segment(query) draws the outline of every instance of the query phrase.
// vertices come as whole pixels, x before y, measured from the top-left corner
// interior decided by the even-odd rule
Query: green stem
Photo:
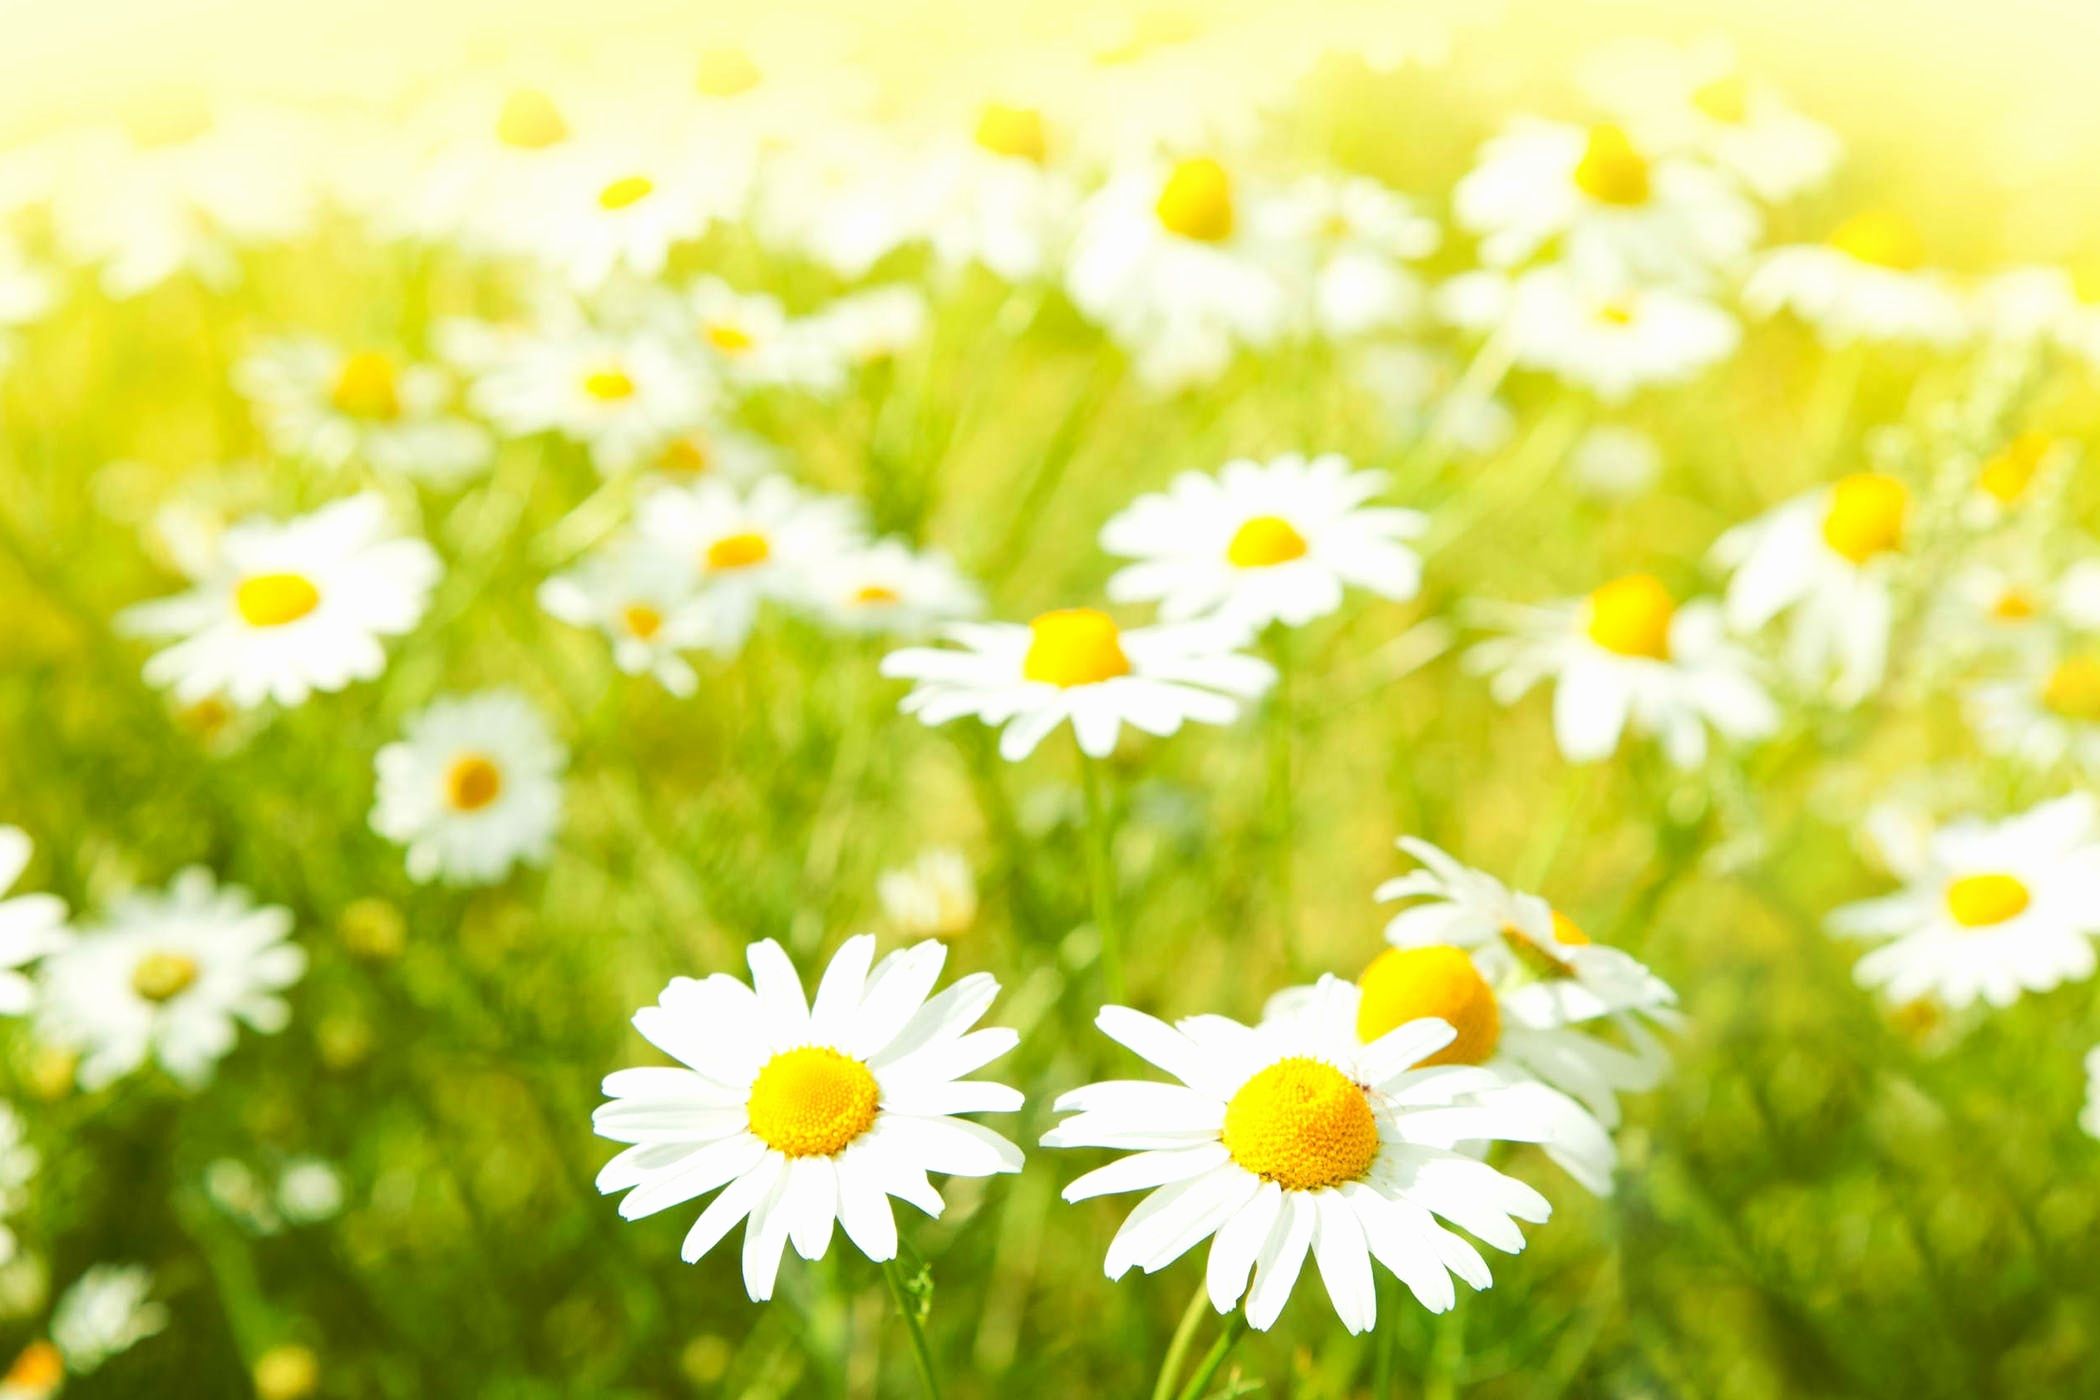
[[[1093,918],[1100,945],[1098,961],[1104,998],[1108,1004],[1122,1004],[1124,996],[1120,936],[1116,918],[1111,828],[1100,761],[1081,752],[1080,761],[1086,809],[1087,860],[1092,899]]]
[[[1277,902],[1277,923],[1284,945],[1285,965],[1298,968],[1292,857],[1296,838],[1293,772],[1293,732],[1296,721],[1293,686],[1294,654],[1292,637],[1278,624],[1272,627],[1268,650],[1276,673],[1268,731],[1268,807],[1273,823],[1269,838],[1274,896]]]
[[[898,1311],[904,1320],[925,1394],[931,1400],[938,1400],[941,1392],[931,1351],[910,1295],[905,1285],[898,1260],[894,1257],[883,1263],[883,1273]]]
[[[1174,1384],[1184,1365],[1207,1302],[1207,1287],[1200,1280],[1171,1338],[1152,1392],[1152,1400],[1173,1400]]]
[[[1208,1392],[1209,1387],[1246,1328],[1244,1313],[1236,1309],[1226,1320],[1224,1329],[1205,1356],[1188,1383],[1180,1392],[1179,1400],[1201,1400]]]

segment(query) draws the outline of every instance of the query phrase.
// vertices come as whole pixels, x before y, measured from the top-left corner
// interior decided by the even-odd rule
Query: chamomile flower
[[[1880,943],[1855,964],[1856,979],[1900,1005],[1930,994],[1958,1011],[1980,999],[1994,1006],[2007,1006],[2023,992],[2042,992],[2094,972],[2093,936],[2100,933],[2100,836],[2093,799],[2082,794],[2047,802],[2001,822],[1963,819],[1941,827],[1919,851],[1892,844],[1884,852],[1904,888],[1892,894],[1840,907],[1828,919],[1832,932]]]
[[[1997,340],[2019,343],[2052,342],[2091,365],[2100,365],[2100,260],[2088,259],[2071,267],[2031,266],[2008,269],[1985,280],[1973,293],[1972,303],[1981,331]]]
[[[694,1263],[743,1221],[743,1281],[753,1301],[770,1299],[785,1245],[811,1261],[826,1255],[836,1225],[871,1261],[890,1261],[899,1249],[891,1196],[938,1217],[945,1205],[926,1173],[979,1177],[1021,1170],[1022,1154],[1007,1138],[957,1115],[1019,1110],[1023,1096],[1006,1086],[964,1077],[1012,1049],[1019,1037],[1008,1029],[972,1029],[996,997],[999,984],[987,973],[970,974],[929,999],[947,955],[942,943],[924,942],[874,961],[875,937],[865,934],[848,939],[834,954],[811,1000],[781,946],[765,939],[747,948],[752,984],[720,972],[702,980],[678,977],[633,1018],[637,1031],[681,1066],[627,1069],[605,1078],[606,1103],[593,1114],[597,1134],[628,1145],[597,1176],[601,1193],[627,1192],[619,1211],[626,1220],[642,1219],[722,1187],[685,1236],[680,1257]]]
[[[1037,108],[990,102],[979,111],[970,140],[952,138],[933,143],[922,157],[903,195],[912,205],[924,239],[941,263],[954,267],[980,265],[1009,282],[1029,282],[1046,275],[1068,236],[1078,200],[1078,190],[1068,175],[1051,165],[1046,120]]]
[[[716,392],[702,364],[657,335],[558,328],[546,332],[504,337],[470,357],[479,369],[469,394],[471,405],[504,433],[518,437],[548,431],[587,446],[599,470],[614,473],[646,461],[668,441],[704,422]]]
[[[1027,757],[1057,725],[1070,721],[1082,752],[1099,759],[1113,752],[1124,723],[1160,737],[1176,733],[1185,721],[1224,725],[1236,719],[1242,701],[1263,693],[1275,676],[1269,664],[1238,651],[1246,636],[1242,627],[1214,622],[1176,624],[1125,630],[1098,609],[1079,607],[1042,613],[1026,624],[966,623],[947,629],[955,647],[906,648],[883,659],[882,674],[917,682],[901,708],[933,726],[970,714],[1001,730],[1000,753],[1011,762]]]
[[[804,332],[847,366],[862,367],[893,360],[924,340],[931,314],[924,294],[909,285],[893,284],[871,288],[834,300],[801,321]]]
[[[1972,687],[1968,696],[1971,720],[1985,748],[2045,772],[2066,764],[2089,779],[2100,778],[2100,653],[2089,649],[2070,652],[2029,665],[2012,678],[1984,681]]]
[[[924,938],[951,938],[967,931],[974,925],[978,911],[978,896],[970,865],[961,851],[948,847],[927,849],[904,867],[883,872],[877,879],[876,895],[888,925],[906,936]]]
[[[705,475],[743,484],[780,469],[780,451],[775,445],[754,434],[718,424],[708,424],[697,428],[680,431],[666,439],[643,459],[644,469],[677,484],[689,484]]]
[[[682,653],[711,646],[717,638],[717,615],[700,600],[690,567],[659,550],[622,540],[612,544],[572,570],[546,580],[537,594],[543,610],[566,623],[601,630],[612,644],[615,666],[628,675],[650,675],[672,695],[689,696],[697,687],[697,675]]]
[[[107,1361],[165,1329],[170,1319],[166,1306],[152,1299],[154,1275],[144,1264],[95,1264],[79,1277],[58,1300],[51,1319],[51,1337],[68,1371],[83,1375],[97,1370]]]
[[[816,569],[861,542],[862,524],[857,502],[810,493],[778,475],[763,477],[743,490],[730,483],[704,478],[687,487],[659,486],[641,500],[637,518],[638,535],[644,546],[683,563],[713,614],[717,646],[730,652],[742,646],[764,601],[804,603]]]
[[[419,621],[442,567],[425,542],[393,533],[382,497],[365,493],[284,522],[253,518],[226,529],[208,558],[196,560],[190,592],[128,609],[118,621],[135,634],[180,638],[146,662],[146,680],[172,689],[177,700],[190,704],[216,695],[242,708],[269,701],[296,706],[314,692],[330,692],[379,675],[386,661],[381,639],[408,633]]]
[[[409,720],[402,739],[383,747],[376,756],[377,792],[370,823],[376,833],[407,848],[408,873],[418,881],[440,879],[456,886],[500,882],[515,865],[545,863],[563,815],[561,777],[567,755],[532,704],[514,691],[497,690],[436,701]]]
[[[32,1009],[36,989],[24,969],[34,961],[61,948],[67,940],[65,904],[56,896],[39,893],[6,896],[27,865],[33,848],[27,835],[13,826],[0,826],[0,1015],[21,1015]]]
[[[1719,607],[1702,601],[1678,605],[1666,585],[1650,574],[1632,574],[1610,581],[1584,597],[1539,607],[1500,605],[1482,609],[1484,618],[1507,627],[1512,635],[1478,643],[1467,656],[1469,668],[1491,675],[1491,692],[1500,704],[1513,704],[1544,679],[1554,678],[1553,721],[1557,744],[1569,761],[1588,762],[1611,756],[1627,728],[1655,737],[1672,763],[1687,768],[1705,761],[1709,729],[1731,743],[1763,738],[1777,726],[1777,710],[1759,678],[1753,657],[1725,636]]]
[[[1435,251],[1441,238],[1436,223],[1419,213],[1408,199],[1377,181],[1364,177],[1307,176],[1280,192],[1257,209],[1267,236],[1302,271],[1294,286],[1307,323],[1322,336],[1344,339],[1405,326],[1417,316],[1424,300],[1421,276],[1409,266]]]
[[[673,246],[702,237],[712,222],[740,208],[751,180],[748,165],[726,150],[704,151],[620,141],[578,151],[567,160],[559,176],[534,187],[530,209],[521,209],[520,239],[526,250],[560,272],[580,291],[596,289],[617,272],[648,280],[662,274]]]
[[[1536,1191],[1456,1149],[1459,1142],[1536,1140],[1544,1130],[1531,1104],[1495,1100],[1493,1076],[1431,1063],[1458,1034],[1446,1023],[1427,1019],[1401,1025],[1366,1046],[1339,1007],[1347,986],[1326,978],[1298,1013],[1250,1027],[1217,1014],[1189,1017],[1171,1025],[1125,1007],[1105,1007],[1095,1022],[1102,1032],[1181,1082],[1108,1081],[1066,1093],[1055,1107],[1072,1115],[1043,1136],[1052,1148],[1106,1148],[1131,1154],[1071,1181],[1062,1194],[1069,1201],[1138,1190],[1153,1192],[1131,1212],[1109,1245],[1104,1270],[1114,1280],[1134,1266],[1155,1273],[1210,1238],[1205,1288],[1221,1314],[1244,1302],[1247,1324],[1265,1331],[1279,1316],[1310,1252],[1338,1316],[1350,1333],[1364,1332],[1377,1321],[1373,1259],[1401,1278],[1424,1307],[1441,1313],[1455,1302],[1454,1275],[1478,1289],[1491,1283],[1486,1265],[1472,1245],[1445,1227],[1446,1221],[1509,1253],[1523,1249],[1519,1220],[1544,1221],[1551,1209]]]
[[[1743,304],[1753,315],[1768,316],[1790,310],[1829,344],[1904,342],[1943,346],[1963,338],[1969,325],[1962,300],[1948,276],[1925,267],[1925,247],[1916,229],[1904,216],[1882,209],[1855,214],[1835,228],[1825,243],[1784,245],[1761,254],[1743,286]]]
[[[452,485],[484,469],[493,452],[486,430],[451,411],[453,389],[447,374],[432,366],[406,363],[390,351],[370,348],[344,350],[307,337],[269,342],[236,367],[236,384],[253,403],[273,451],[335,468],[361,463],[385,473]]]
[[[193,866],[179,873],[164,891],[135,892],[122,898],[43,963],[36,1027],[42,1040],[80,1054],[78,1082],[93,1091],[139,1069],[151,1058],[187,1087],[200,1088],[235,1043],[238,1022],[266,1035],[283,1030],[290,1017],[282,993],[304,974],[305,952],[289,941],[293,916],[280,906],[256,906],[245,889],[217,883],[209,871]]]
[[[2100,630],[2100,561],[2085,560],[2053,574],[2045,563],[2024,552],[1995,560],[1980,559],[1957,570],[1935,600],[1930,620],[1938,644],[1932,651],[1955,665],[1981,660],[2003,668],[2024,669],[2047,663],[2067,642],[2067,634]]]
[[[821,391],[835,389],[843,379],[842,366],[820,337],[814,337],[787,315],[779,300],[765,294],[740,292],[717,278],[704,278],[693,285],[686,303],[701,352],[721,382],[739,388],[793,387]]]
[[[1119,570],[1108,583],[1108,595],[1118,602],[1153,601],[1168,622],[1208,616],[1258,630],[1274,621],[1296,627],[1337,610],[1349,585],[1398,602],[1414,597],[1420,585],[1420,557],[1405,543],[1426,531],[1428,519],[1417,511],[1368,504],[1386,484],[1385,473],[1353,470],[1345,458],[1331,453],[1310,459],[1291,453],[1264,463],[1236,458],[1214,475],[1184,471],[1163,492],[1141,496],[1107,523],[1100,539],[1106,552],[1138,561]]]
[[[1729,625],[1738,630],[1759,630],[1783,613],[1791,615],[1786,657],[1795,676],[1810,683],[1828,680],[1833,701],[1854,705],[1879,685],[1885,670],[1893,610],[1892,575],[1901,563],[1912,504],[1911,489],[1899,478],[1883,472],[1861,472],[1803,494],[1722,535],[1712,548],[1713,559],[1731,573],[1724,601]]]
[[[817,561],[808,580],[808,598],[826,620],[844,631],[867,634],[924,635],[944,624],[978,616],[984,607],[980,592],[947,555],[936,550],[915,550],[900,540],[882,540],[846,551],[832,561]]]

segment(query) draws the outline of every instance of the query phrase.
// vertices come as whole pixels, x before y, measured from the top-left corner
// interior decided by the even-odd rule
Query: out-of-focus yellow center
[[[2015,503],[2027,492],[2054,441],[2047,434],[2031,430],[2019,433],[1983,464],[1978,476],[1978,486],[2001,504],[2009,506]]]
[[[2100,304],[2100,254],[2088,253],[2076,259],[2070,264],[2069,273],[2073,293],[2079,302],[2088,306]]]
[[[871,607],[892,606],[901,601],[901,596],[897,589],[883,584],[866,584],[857,589],[853,595],[853,602],[858,605]]]
[[[633,380],[624,370],[617,367],[603,367],[587,372],[581,382],[585,393],[592,398],[607,403],[624,401],[634,396],[637,388]]]
[[[1231,179],[1224,167],[1214,159],[1201,157],[1182,160],[1174,166],[1161,190],[1155,208],[1158,219],[1167,230],[1182,237],[1205,242],[1220,242],[1230,237],[1236,224]]]
[[[1990,615],[1993,620],[2002,623],[2022,623],[2034,619],[2040,611],[2039,602],[2031,592],[2018,586],[2008,586],[1999,595],[1991,606]]]
[[[260,628],[278,627],[299,620],[314,611],[320,600],[318,588],[304,576],[293,572],[276,572],[248,576],[235,587],[234,600],[237,613],[250,626]]]
[[[1925,252],[1922,239],[1914,225],[1902,216],[1886,210],[1873,210],[1854,215],[1843,222],[1829,237],[1830,246],[1858,261],[1872,266],[1899,271],[1911,271],[1922,265]]]
[[[1868,472],[1849,475],[1835,483],[1821,528],[1824,540],[1832,550],[1855,565],[1862,565],[1878,554],[1897,550],[1902,543],[1910,505],[1910,492],[1904,482],[1888,474]]]
[[[382,351],[364,350],[351,353],[343,359],[330,392],[331,405],[339,412],[350,417],[384,421],[399,418],[401,411],[397,371],[393,359]]]
[[[1265,568],[1299,559],[1308,553],[1308,543],[1296,528],[1283,518],[1272,515],[1250,517],[1240,525],[1229,542],[1227,550],[1227,561],[1237,568]]]
[[[672,440],[661,449],[655,461],[657,471],[672,475],[689,476],[701,474],[708,470],[711,464],[710,456],[702,443],[690,437],[680,437]]]
[[[704,337],[716,351],[730,355],[736,355],[749,351],[756,343],[754,336],[742,326],[729,321],[709,321],[703,328]]]
[[[541,150],[559,144],[567,139],[571,131],[556,105],[546,93],[533,89],[518,89],[507,95],[499,113],[496,128],[497,139],[505,144],[522,150]]]
[[[2000,924],[2019,915],[2028,907],[2031,897],[2027,887],[2013,875],[2002,873],[1985,873],[1958,878],[1948,885],[1945,893],[1949,912],[1957,923],[1966,928],[1980,928]]]
[[[1119,628],[1105,613],[1093,608],[1070,608],[1041,614],[1030,622],[1031,639],[1023,661],[1024,678],[1065,688],[1101,683],[1131,673],[1131,665],[1123,649]]]
[[[1543,977],[1565,977],[1573,974],[1573,966],[1556,954],[1554,947],[1566,948],[1587,946],[1592,942],[1587,934],[1567,915],[1556,909],[1551,911],[1552,947],[1542,943],[1514,925],[1505,926],[1502,931],[1505,942],[1536,975]]]
[[[443,782],[445,800],[448,807],[457,812],[470,813],[484,809],[496,801],[503,789],[502,770],[485,754],[470,752],[455,757],[445,771]]]
[[[869,1130],[876,1120],[880,1097],[878,1081],[865,1064],[829,1047],[806,1046],[780,1052],[767,1061],[753,1083],[746,1108],[752,1133],[769,1147],[791,1158],[833,1156]]]
[[[1690,101],[1697,110],[1714,121],[1729,124],[1740,124],[1748,118],[1749,86],[1743,75],[1731,73],[1717,77],[1701,85],[1691,94]]]
[[[1583,153],[1574,170],[1573,179],[1579,190],[1598,202],[1624,207],[1640,206],[1648,201],[1651,187],[1649,163],[1634,146],[1625,129],[1613,123],[1600,123],[1590,128]]]
[[[0,1393],[19,1393],[25,1397],[42,1397],[55,1393],[64,1378],[63,1358],[55,1345],[45,1340],[38,1340],[25,1347],[0,1381]]]
[[[998,155],[1042,163],[1047,158],[1047,146],[1043,118],[1037,109],[990,103],[983,109],[975,130],[975,141],[982,148]]]
[[[747,53],[736,47],[709,48],[701,54],[696,71],[696,88],[701,95],[714,98],[727,98],[749,93],[763,82],[763,73]]]
[[[1245,1170],[1289,1190],[1306,1191],[1336,1187],[1362,1178],[1375,1162],[1380,1144],[1376,1121],[1364,1089],[1328,1063],[1305,1057],[1290,1057],[1276,1061],[1247,1080],[1227,1102],[1221,1140],[1234,1161]]]
[[[1412,948],[1390,948],[1375,958],[1358,979],[1360,995],[1356,1029],[1358,1038],[1368,1044],[1401,1025],[1426,1017],[1440,1018],[1455,1027],[1457,1037],[1443,1049],[1421,1061],[1421,1065],[1482,1064],[1492,1055],[1499,1040],[1500,1020],[1496,996],[1463,950],[1443,944]]]
[[[1626,656],[1668,661],[1670,654],[1669,634],[1676,607],[1668,588],[1652,574],[1638,573],[1615,579],[1592,591],[1584,605],[1584,629],[1590,639],[1605,649]]]
[[[1636,315],[1633,305],[1627,300],[1614,300],[1605,302],[1599,305],[1596,312],[1597,319],[1606,324],[1618,327],[1628,327],[1634,323]]]
[[[2087,722],[2100,722],[2100,659],[2093,656],[2076,656],[2063,661],[2054,668],[2044,684],[2041,700],[2047,710],[2062,717]]]
[[[642,641],[651,640],[660,633],[664,623],[664,617],[660,610],[650,604],[637,602],[629,604],[622,609],[620,616],[622,626],[628,634]]]
[[[730,571],[754,567],[767,561],[771,554],[770,543],[765,535],[755,532],[748,531],[724,535],[710,543],[705,552],[706,567],[712,571]]]
[[[194,959],[184,954],[166,951],[155,951],[144,955],[134,967],[131,982],[133,991],[141,998],[157,1003],[164,1003],[178,996],[194,984],[200,974],[200,967]]]
[[[614,179],[601,188],[597,197],[598,204],[606,211],[621,211],[636,205],[651,195],[655,189],[655,183],[645,175],[633,174]]]

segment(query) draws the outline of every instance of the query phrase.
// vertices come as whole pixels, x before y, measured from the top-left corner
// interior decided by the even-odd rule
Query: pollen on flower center
[[[1946,887],[1946,899],[1949,911],[1956,922],[1966,928],[1979,928],[2000,924],[2017,916],[2028,907],[2031,897],[2027,887],[2016,877],[2003,873],[1986,873],[1957,878]]]
[[[1842,222],[1829,238],[1830,246],[1862,263],[1895,271],[1915,271],[1924,261],[1923,242],[1915,227],[1900,215],[1876,210],[1855,215]]]
[[[1101,683],[1131,673],[1131,665],[1123,649],[1119,628],[1105,613],[1093,608],[1074,608],[1043,613],[1030,622],[1031,639],[1022,666],[1024,678],[1065,688]]]
[[[1499,1041],[1500,1017],[1496,996],[1463,950],[1445,944],[1403,949],[1388,949],[1375,958],[1358,979],[1360,996],[1356,1030],[1359,1039],[1368,1044],[1404,1023],[1431,1016],[1451,1023],[1458,1035],[1448,1046],[1422,1061],[1422,1065],[1481,1064],[1492,1055]]]
[[[1269,567],[1299,559],[1308,553],[1308,544],[1300,532],[1287,520],[1274,514],[1251,517],[1240,525],[1229,542],[1227,550],[1227,561],[1238,568],[1258,568]]]
[[[630,376],[618,367],[603,367],[589,372],[583,377],[582,386],[586,394],[599,401],[608,403],[623,401],[632,397],[636,391],[636,385]]]
[[[1230,237],[1236,222],[1230,175],[1220,163],[1207,157],[1182,160],[1170,172],[1156,203],[1155,212],[1162,225],[1172,233],[1197,241],[1220,242]]]
[[[753,567],[767,561],[771,554],[769,540],[762,534],[747,531],[722,536],[709,544],[705,552],[706,567],[712,571],[727,571]]]
[[[2087,722],[2100,723],[2100,656],[2076,656],[2063,661],[2054,668],[2044,684],[2041,699],[2044,708],[2061,717]]]
[[[1909,490],[1901,480],[1884,473],[1857,473],[1836,482],[1822,526],[1823,537],[1831,549],[1854,564],[1863,564],[1877,554],[1897,549],[1901,544],[1909,508]]]
[[[148,952],[135,964],[132,975],[132,989],[140,998],[157,1003],[164,1003],[178,996],[194,984],[201,972],[198,963],[187,955],[166,951]]]
[[[1377,1124],[1364,1089],[1327,1063],[1305,1057],[1288,1057],[1271,1064],[1247,1080],[1227,1103],[1222,1130],[1222,1143],[1238,1165],[1257,1176],[1291,1190],[1308,1191],[1335,1187],[1363,1178],[1376,1159],[1380,1143]]]
[[[747,1109],[751,1132],[767,1146],[792,1158],[836,1155],[874,1124],[880,1100],[879,1084],[865,1064],[829,1047],[806,1046],[779,1052],[762,1067],[751,1088]]]
[[[1979,471],[1978,486],[2002,505],[2011,506],[2027,492],[2052,444],[2049,435],[2030,430],[2018,434],[1987,461]]]
[[[518,89],[507,96],[499,113],[496,128],[497,137],[502,143],[524,150],[540,150],[558,144],[567,139],[570,129],[548,94],[532,89]]]
[[[1749,91],[1747,80],[1740,74],[1730,73],[1715,78],[1699,86],[1690,96],[1690,103],[1704,115],[1715,121],[1731,125],[1743,123],[1747,119]]]
[[[1581,191],[1599,202],[1626,207],[1644,205],[1650,197],[1650,174],[1648,162],[1635,147],[1624,129],[1613,123],[1600,123],[1590,129],[1583,153],[1574,170],[1573,181]]]
[[[980,147],[995,154],[1042,163],[1047,154],[1044,124],[1040,112],[1031,108],[1009,106],[994,102],[984,108],[974,133],[974,139]]]
[[[237,585],[234,594],[235,608],[242,620],[252,627],[263,628],[282,626],[303,618],[315,610],[320,600],[319,590],[308,578],[294,572],[277,572],[248,576]]]
[[[632,636],[640,640],[647,641],[655,637],[661,631],[664,621],[661,611],[648,603],[631,603],[623,608],[620,615],[622,626]]]
[[[762,72],[747,54],[737,48],[712,48],[701,53],[696,74],[696,88],[704,96],[718,98],[734,97],[748,92],[759,86],[763,78]]]
[[[330,402],[336,410],[348,416],[374,420],[397,419],[401,412],[397,373],[392,358],[384,352],[367,350],[350,354],[343,360],[330,394]]]
[[[469,751],[453,759],[446,769],[443,780],[446,805],[456,812],[469,813],[483,809],[497,800],[503,790],[503,778],[500,768],[486,755]]]
[[[1592,592],[1586,600],[1584,629],[1592,641],[1616,654],[1667,661],[1670,656],[1669,634],[1676,607],[1668,588],[1652,575],[1643,573],[1625,576],[1607,583]]]
[[[597,198],[599,206],[606,211],[618,211],[632,207],[651,195],[655,189],[654,182],[644,175],[635,174],[620,177],[606,184],[600,191]]]

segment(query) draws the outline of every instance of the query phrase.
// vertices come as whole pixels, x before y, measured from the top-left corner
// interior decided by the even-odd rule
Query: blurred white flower
[[[1647,493],[1659,479],[1663,468],[1662,449],[1650,433],[1625,425],[1608,423],[1589,428],[1569,452],[1568,469],[1577,486],[1591,496],[1609,500],[1630,499]]]
[[[944,624],[974,617],[984,609],[980,592],[945,553],[935,550],[914,550],[900,540],[881,540],[848,550],[832,560],[816,560],[809,573],[808,598],[826,621],[846,632],[911,636],[926,635]]]
[[[492,444],[486,430],[452,411],[454,390],[448,375],[435,367],[404,363],[389,351],[374,349],[345,350],[308,337],[269,341],[235,367],[236,385],[254,404],[273,451],[335,469],[361,463],[381,472],[450,486],[483,470],[491,457]]]
[[[963,853],[952,848],[929,848],[904,867],[884,872],[877,879],[876,894],[888,924],[899,933],[912,937],[952,938],[971,929],[978,912],[978,897],[971,869]]]
[[[469,395],[472,406],[503,432],[516,437],[551,431],[587,447],[600,471],[616,472],[646,461],[678,435],[701,425],[712,406],[717,390],[697,355],[675,349],[663,336],[645,332],[616,333],[558,326],[539,332],[471,333],[477,328],[455,323],[445,342],[453,358],[475,376]]]
[[[2087,780],[2100,779],[2100,653],[2089,649],[2046,658],[2011,677],[1981,681],[1967,692],[1971,721],[1985,749],[2045,772],[2067,765]]]
[[[1753,315],[1766,316],[1790,310],[1830,344],[1912,342],[1946,347],[1967,334],[1970,318],[1950,277],[1924,266],[1925,250],[1919,233],[1907,219],[1891,211],[1873,210],[1851,216],[1833,231],[1826,243],[1786,245],[1761,253],[1743,286],[1743,304]]]
[[[1408,265],[1435,252],[1441,237],[1436,223],[1419,213],[1406,197],[1367,177],[1305,176],[1259,204],[1252,214],[1263,222],[1263,236],[1291,270],[1291,284],[1306,324],[1319,335],[1341,340],[1405,326],[1418,317],[1424,298],[1421,276]]]
[[[151,1299],[154,1282],[152,1271],[143,1265],[96,1264],[81,1275],[57,1302],[51,1321],[51,1337],[70,1372],[83,1375],[95,1371],[108,1360],[165,1329],[170,1319],[165,1305]]]
[[[627,675],[650,675],[672,695],[687,696],[694,692],[699,678],[682,653],[714,646],[720,639],[720,615],[700,599],[691,567],[682,559],[630,537],[611,541],[576,568],[546,580],[537,593],[541,607],[551,615],[574,626],[597,628],[612,644],[614,663]]]
[[[407,868],[413,879],[465,885],[502,881],[514,866],[542,864],[547,859],[562,817],[561,774],[568,756],[531,703],[513,690],[493,690],[435,701],[406,722],[403,738],[380,749],[376,756],[377,792],[370,820],[375,833],[407,848]]]
[[[66,906],[58,897],[44,893],[6,895],[28,864],[33,848],[30,839],[18,828],[0,825],[0,1016],[25,1014],[33,1008],[36,988],[24,969],[67,943]]]

